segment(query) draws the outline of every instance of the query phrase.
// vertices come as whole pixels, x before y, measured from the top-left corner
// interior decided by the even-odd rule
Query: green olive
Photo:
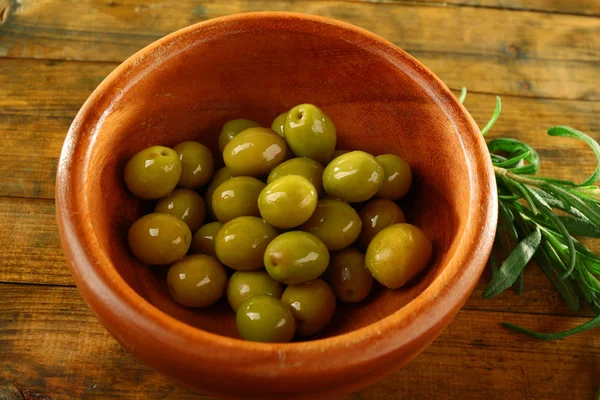
[[[366,264],[373,277],[381,284],[391,289],[396,289],[402,286],[426,267],[432,257],[432,244],[420,229],[415,226],[405,223],[399,223],[388,227],[379,232],[369,244],[366,255]]]
[[[405,222],[405,217],[403,211],[395,203],[388,199],[374,198],[369,201],[361,207],[359,213],[362,223],[362,230],[358,239],[358,245],[364,252],[375,235],[385,228],[394,224]]]
[[[301,104],[291,109],[287,115],[284,127],[284,135],[287,142],[292,151],[298,156],[311,158],[322,163],[327,163],[335,149],[337,137],[336,133],[336,129],[333,123],[323,110],[311,104]]]
[[[202,144],[192,141],[187,141],[177,145],[172,149],[178,154],[182,167],[181,177],[177,186],[189,189],[197,189],[207,184],[213,175],[214,171],[214,159],[210,149]]]
[[[229,121],[223,125],[221,132],[219,136],[218,143],[219,150],[222,152],[228,143],[237,135],[241,132],[249,128],[256,127],[260,127],[261,125],[254,121],[246,119],[235,119]]]
[[[224,264],[233,269],[246,271],[251,270],[255,270],[263,267],[263,256],[268,245],[277,235],[277,231],[259,218],[255,217],[244,216],[236,218],[226,223],[221,229],[217,235],[215,242],[215,249],[218,259]]]
[[[284,127],[288,112],[284,112],[284,113],[278,115],[273,121],[271,127],[271,129],[277,133],[281,136],[284,137]]]
[[[219,185],[228,180],[232,178],[232,177],[227,167],[223,167],[216,171],[211,181],[207,187],[205,193],[206,205],[211,215],[214,216],[214,212],[212,210],[212,196],[215,191]]]
[[[310,218],[298,229],[311,233],[321,239],[329,250],[338,250],[350,246],[358,237],[361,231],[362,223],[358,214],[351,206],[342,201],[334,199],[326,199],[318,201],[316,209]]]
[[[198,230],[203,223],[206,215],[206,209],[205,202],[201,195],[192,190],[184,189],[175,189],[171,194],[159,200],[154,209],[154,213],[165,213],[170,214],[184,221],[189,227],[192,232]]]
[[[283,343],[291,341],[295,334],[295,321],[291,311],[282,301],[274,297],[267,295],[257,295],[248,299],[241,304],[236,314],[236,325],[239,333],[242,338],[249,341],[262,342],[274,342]]]
[[[218,222],[212,222],[204,225],[193,235],[191,247],[191,252],[194,253],[204,254],[216,257],[215,247],[215,243],[216,237],[223,225],[222,223],[217,221]]]
[[[227,300],[235,313],[244,301],[249,298],[256,295],[269,295],[274,297],[280,299],[283,292],[282,284],[272,279],[266,271],[262,270],[255,271],[236,271],[230,278],[227,288]]]
[[[287,115],[287,112],[285,112],[276,117],[274,121],[272,122],[271,129],[277,133],[281,136],[284,137],[284,126]],[[288,160],[295,157],[294,153],[292,151],[288,146],[285,158],[285,160]]]
[[[378,196],[393,200],[397,200],[403,197],[409,190],[412,183],[412,174],[410,166],[401,158],[392,154],[386,154],[375,157],[382,166],[384,171],[384,178],[382,184],[377,193]]]
[[[136,196],[143,199],[157,199],[168,195],[177,185],[181,176],[182,169],[181,162],[176,152],[169,148],[161,146],[152,146],[141,151],[134,155],[127,163],[125,167],[124,176],[125,182],[129,190]]]
[[[326,272],[325,277],[328,282],[331,286],[337,298],[341,301],[347,303],[356,303],[365,299],[369,294],[373,284],[373,278],[365,264],[365,255],[358,250],[351,248],[347,248],[332,254],[329,266]]]
[[[295,231],[290,231],[277,236],[267,247],[264,253],[264,265],[267,271],[272,278],[280,282],[288,284],[296,284],[306,282],[318,278],[326,269],[328,265],[330,256],[327,248],[319,238],[307,232]]]
[[[248,176],[259,177],[267,174],[276,166],[285,160],[287,149],[287,145],[284,139],[276,133],[267,128],[249,128],[235,136],[227,145],[223,152],[224,162],[233,176]]]
[[[263,219],[269,224],[277,228],[286,229],[296,227],[307,221],[313,213],[317,205],[318,196],[314,186],[306,178],[296,175],[289,175],[280,178],[267,185],[260,193],[258,200],[258,208]]]
[[[336,308],[336,299],[334,293],[329,285],[321,279],[316,279],[309,282],[295,285],[289,285],[284,292],[282,298],[282,302],[290,308],[296,322],[296,331],[298,335],[305,336],[310,336],[319,332],[325,328],[333,316]]]
[[[260,216],[258,205],[258,198],[265,185],[262,181],[252,177],[247,177],[235,177],[228,180],[219,185],[212,195],[212,210],[217,219],[223,223],[225,223],[237,217],[244,216]]]
[[[225,270],[219,261],[210,256],[198,254],[188,256],[172,265],[167,274],[168,289],[174,299],[180,304],[187,307],[206,307],[213,304],[223,297],[228,279]]]
[[[374,156],[361,151],[353,151],[341,155],[328,164],[324,171],[323,178],[323,183],[325,191],[332,196],[348,202],[359,202],[366,201],[377,193],[383,181],[383,168]]]
[[[267,184],[269,184],[281,177],[291,175],[299,175],[309,180],[313,184],[319,195],[323,194],[322,174],[323,176],[324,167],[318,162],[312,159],[304,157],[300,157],[296,158],[293,158],[282,163],[272,170],[267,179]]]
[[[152,213],[144,216],[137,220],[130,228],[128,234],[128,243],[131,250],[136,257],[141,261],[147,264],[154,265],[161,265],[170,264],[184,257],[189,249],[192,237],[191,232],[187,224],[172,215],[161,213]]]

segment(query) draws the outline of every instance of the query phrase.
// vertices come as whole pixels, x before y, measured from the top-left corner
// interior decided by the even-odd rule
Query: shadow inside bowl
[[[409,195],[399,203],[406,215],[407,221],[421,227],[433,243],[434,249],[433,259],[428,268],[400,289],[391,290],[375,284],[372,292],[367,299],[359,304],[346,304],[339,302],[334,318],[325,331],[311,339],[343,334],[371,324],[394,313],[421,293],[441,271],[440,267],[444,262],[453,239],[457,234],[456,216],[445,197],[432,186],[423,181],[419,173],[415,170],[415,180]],[[137,261],[129,254],[126,235],[130,225],[140,216],[152,211],[153,202],[141,201],[128,194],[123,188],[125,197],[119,212],[114,221],[114,239],[111,245],[110,252],[113,257],[121,259],[126,258],[128,262],[117,267],[122,276],[138,294],[163,312],[192,326],[220,335],[239,338],[235,325],[235,315],[231,310],[226,299],[206,309],[191,309],[181,306],[174,302],[168,292],[166,281],[167,267],[150,267]]]
[[[415,184],[408,198],[401,203],[409,221],[421,227],[434,244],[434,258],[429,268],[404,288],[392,291],[377,287],[366,302],[358,305],[340,305],[333,322],[322,336],[338,335],[368,325],[394,313],[420,294],[438,274],[457,247],[468,218],[470,193],[468,169],[464,160],[469,158],[453,121],[425,90],[417,78],[407,73],[383,53],[360,47],[361,36],[350,41],[297,27],[288,31],[281,30],[277,41],[250,30],[234,31],[226,36],[180,39],[191,43],[174,55],[166,49],[152,61],[141,60],[135,71],[122,71],[119,80],[104,95],[111,99],[90,136],[94,143],[89,154],[87,184],[90,191],[100,188],[102,195],[89,195],[90,222],[97,233],[98,243],[111,260],[116,271],[138,294],[163,312],[192,326],[224,336],[237,337],[234,315],[224,301],[209,309],[191,310],[176,305],[169,296],[165,281],[166,268],[148,267],[136,261],[127,248],[126,237],[129,226],[141,215],[151,210],[152,205],[136,199],[127,191],[122,178],[125,163],[135,152],[152,145],[172,146],[184,140],[197,140],[216,150],[217,135],[223,123],[232,118],[252,118],[268,127],[275,116],[297,104],[306,102],[319,105],[330,115],[338,130],[338,148],[363,150],[376,154],[393,153],[405,158],[414,170]],[[210,44],[211,52],[204,51]]]

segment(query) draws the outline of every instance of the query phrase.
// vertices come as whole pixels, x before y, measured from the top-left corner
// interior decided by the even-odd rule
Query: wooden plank
[[[507,96],[502,98],[502,113],[486,138],[509,137],[526,142],[539,152],[541,159],[540,175],[577,181],[585,180],[596,168],[596,159],[590,149],[582,142],[567,138],[549,137],[546,133],[548,128],[559,125],[568,125],[587,133],[596,140],[600,140],[600,122],[595,116],[600,110],[600,103],[542,99],[537,100],[524,98]],[[495,96],[479,94],[468,94],[464,105],[482,128],[492,115],[495,105]]]
[[[0,150],[0,157],[9,161],[0,163],[0,175],[2,179],[0,186],[0,196],[44,198],[54,198],[56,170],[63,141],[72,118],[48,115],[38,115],[14,114],[0,115],[0,142],[4,143]]]
[[[597,79],[600,70],[598,62],[563,61],[551,61],[528,59],[483,58],[477,55],[441,55],[427,52],[411,51],[410,53],[430,69],[450,87],[456,89],[465,86],[476,92],[489,94],[528,97],[539,99],[564,99],[588,101],[596,101],[600,99],[600,92],[598,88]]]
[[[452,86],[470,85],[473,91],[539,97],[592,100],[600,97],[597,81],[600,43],[600,26],[594,18],[568,15],[548,14],[541,18],[539,13],[465,7],[434,7],[404,3],[386,3],[378,4],[341,1],[276,1],[270,0],[217,2],[186,0],[176,2],[156,1],[149,5],[139,0],[115,1],[88,0],[69,4],[68,8],[58,0],[20,0],[12,3],[5,21],[0,27],[0,56],[16,57],[110,61],[121,61],[149,43],[175,30],[193,23],[233,13],[264,10],[295,11],[332,17],[356,24],[379,34],[415,55]]]
[[[439,0],[414,0],[418,2],[428,3],[434,5],[449,5],[505,9],[514,10],[537,11],[552,13],[595,16],[600,16],[600,3],[595,0],[445,0],[442,2]],[[403,0],[372,0],[375,2],[400,2]]]
[[[53,198],[55,170],[61,147],[72,118],[96,85],[114,68],[116,64],[61,61],[0,59],[0,140],[7,145],[0,148],[0,154],[4,161],[0,166],[0,175],[5,177],[0,185],[0,196],[48,198]],[[542,174],[569,179],[581,179],[582,174],[593,172],[595,160],[584,144],[568,139],[556,138],[548,139],[544,130],[555,125],[570,125],[600,140],[600,122],[597,117],[600,112],[600,102],[525,98],[509,96],[503,98],[503,112],[489,137],[512,136],[528,142],[539,150],[543,160]],[[491,114],[495,104],[494,96],[472,93],[467,98],[466,105],[476,120],[483,126]],[[32,153],[32,143],[35,149],[34,157]],[[574,165],[578,168],[565,168]]]
[[[359,392],[343,397],[344,400],[370,399],[494,399],[498,398],[591,399],[600,385],[597,362],[600,356],[600,337],[594,332],[589,332],[555,343],[542,342],[509,332],[500,327],[499,322],[508,320],[529,327],[546,330],[570,328],[585,321],[581,318],[543,316],[472,311],[463,310],[438,339],[408,366],[376,384]],[[167,399],[207,399],[167,380],[142,365],[120,347],[96,320],[82,301],[74,288],[65,288],[2,284],[0,289],[0,342],[3,350],[0,354],[0,388],[7,387],[13,382],[56,399]]]
[[[0,196],[47,198],[54,198],[54,185],[57,163],[65,136],[70,125],[78,110],[92,91],[117,64],[86,63],[0,59],[0,140],[3,144],[0,148],[0,156],[8,161],[0,163]]]
[[[575,316],[592,318],[594,315],[593,311],[586,305],[582,305],[579,311],[575,312],[571,312],[566,304],[537,265],[533,263],[526,267],[524,275],[524,294],[518,295],[510,289],[491,299],[486,299],[482,298],[482,294],[490,279],[489,275],[489,271],[486,270],[483,276],[470,296],[463,308],[466,310],[520,313],[528,313],[544,315],[571,316]]]
[[[344,0],[360,3],[402,3],[406,4],[425,3],[434,6],[444,7],[449,6],[458,6],[492,8],[527,11],[535,11],[549,13],[595,16],[600,16],[600,6],[595,0],[554,0],[550,1],[546,0],[449,0],[445,1],[435,0]],[[8,8],[11,0],[0,0],[0,21],[7,16]]]
[[[166,380],[139,363],[121,348],[95,319],[74,288],[45,287],[21,285],[1,285],[0,326],[0,387],[16,382],[26,387],[48,395],[54,399],[115,398],[140,399],[167,398],[167,393],[181,399],[189,395],[188,391]],[[10,296],[20,296],[21,306],[17,306]]]
[[[72,279],[65,263],[59,240],[54,213],[54,202],[50,200],[7,198],[0,198],[0,246],[3,250],[3,255],[0,259],[0,282],[24,283],[23,282],[47,285],[73,285]],[[469,299],[465,307],[474,310],[485,310],[502,312],[533,313],[559,315],[573,315],[547,279],[535,265],[531,265],[525,272],[525,292],[520,297],[510,290],[491,300],[483,299],[481,295],[490,276],[484,276]],[[592,316],[591,310],[584,308],[574,315],[585,316]],[[600,242],[596,241],[590,244],[590,248],[597,252],[600,250]]]
[[[43,119],[48,116],[73,118],[85,100],[97,85],[115,68],[117,64],[95,63],[82,63],[46,60],[0,59],[0,114],[27,114],[36,116],[39,123],[44,123]],[[9,119],[1,117],[0,122],[7,123]],[[16,125],[10,125],[13,130]]]
[[[54,205],[53,201],[38,199],[26,199],[0,198],[0,248],[2,248],[2,256],[0,260],[0,282],[24,282],[44,284],[74,285],[68,271],[60,245],[55,216]]]

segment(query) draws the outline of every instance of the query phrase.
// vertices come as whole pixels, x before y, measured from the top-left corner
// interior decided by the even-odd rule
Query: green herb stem
[[[561,332],[555,333],[541,333],[530,330],[508,323],[501,323],[504,327],[510,330],[526,334],[535,338],[547,341],[552,341],[565,338],[600,326],[600,315],[598,315],[591,320],[579,326],[569,330]]]
[[[536,150],[519,140],[508,138],[494,138],[487,143],[497,183],[499,204],[498,226],[492,254],[493,276],[483,293],[484,298],[493,297],[512,287],[520,294],[523,289],[523,270],[533,258],[573,312],[577,311],[582,303],[588,303],[597,316],[590,321],[574,329],[557,333],[539,333],[507,323],[502,324],[507,328],[543,340],[556,340],[600,326],[600,257],[595,255],[577,240],[574,236],[600,237],[600,189],[593,185],[600,177],[600,145],[587,135],[570,127],[558,126],[548,130],[549,136],[562,136],[582,140],[590,146],[599,161],[595,172],[580,184],[564,180],[537,176],[540,166],[540,159]],[[498,96],[495,109],[490,120],[481,131],[483,135],[490,131],[500,114],[501,102]],[[466,89],[462,89],[460,100],[462,104],[466,95]],[[557,215],[555,210],[559,210],[568,215]]]
[[[495,175],[498,177],[503,176],[508,178],[516,182],[531,186],[540,187],[546,183],[536,179],[529,178],[525,176],[519,175],[511,172],[507,169],[494,165],[493,167]]]

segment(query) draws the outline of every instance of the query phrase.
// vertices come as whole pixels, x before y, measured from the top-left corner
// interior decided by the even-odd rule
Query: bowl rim
[[[473,118],[441,80],[407,53],[381,37],[351,24],[320,16],[285,12],[252,12],[210,19],[176,31],[150,44],[123,62],[96,88],[79,111],[69,130],[60,156],[56,184],[56,211],[61,241],[71,273],[82,296],[106,328],[124,345],[140,357],[139,353],[124,336],[123,327],[145,332],[154,337],[161,337],[167,352],[186,352],[207,362],[227,361],[244,363],[254,356],[265,362],[247,373],[253,376],[269,377],[275,374],[291,374],[292,364],[301,361],[310,362],[312,372],[320,372],[334,368],[341,370],[362,365],[389,353],[402,351],[408,346],[425,347],[447,326],[471,293],[484,268],[491,249],[497,218],[497,197],[494,174],[483,137]],[[87,217],[87,191],[78,191],[85,183],[89,150],[93,146],[95,135],[88,126],[91,120],[93,125],[104,117],[93,110],[103,100],[103,94],[123,76],[141,73],[139,66],[166,44],[173,43],[190,33],[213,28],[219,25],[244,21],[257,21],[262,19],[297,20],[330,25],[339,30],[350,31],[388,60],[418,81],[454,124],[465,129],[459,137],[462,146],[467,139],[476,150],[466,157],[471,197],[469,203],[470,212],[455,253],[444,270],[417,297],[392,314],[372,324],[341,335],[303,342],[279,344],[249,342],[212,333],[190,326],[164,313],[135,292],[117,272],[106,254],[99,250],[93,228]],[[119,319],[122,326],[117,329],[112,324]],[[344,353],[351,344],[353,350],[350,355]],[[201,343],[201,352],[193,348]]]

